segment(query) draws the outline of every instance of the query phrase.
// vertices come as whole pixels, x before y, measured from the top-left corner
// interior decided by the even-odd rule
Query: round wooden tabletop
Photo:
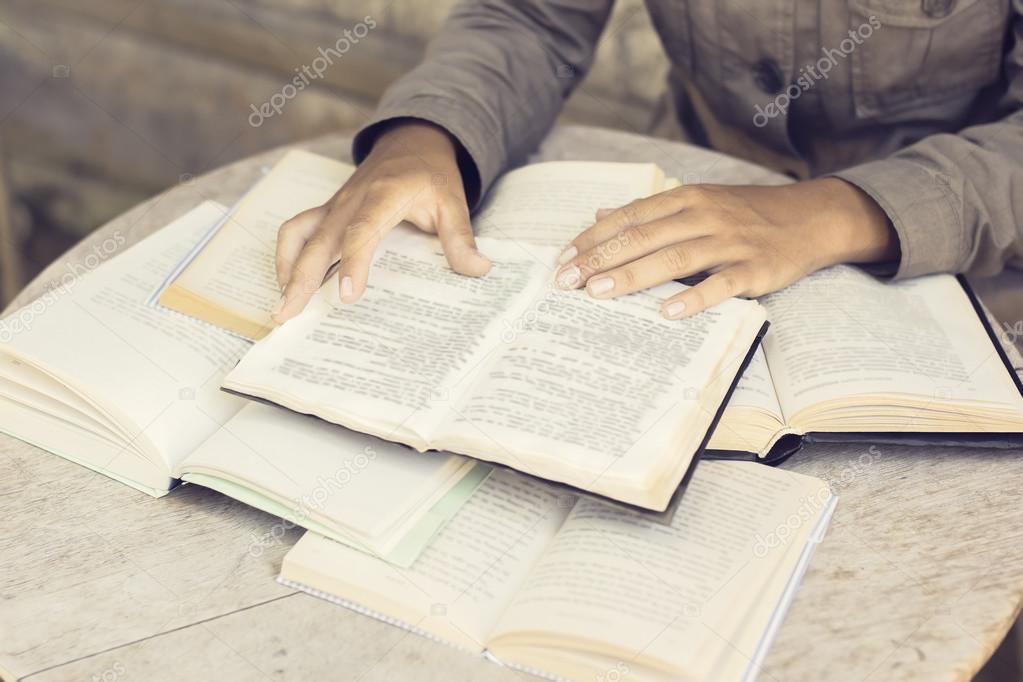
[[[252,540],[280,521],[202,487],[185,486],[157,500],[29,445],[0,435],[0,671],[37,682],[72,679],[218,679],[512,680],[519,674],[281,586],[274,581],[284,553],[301,535],[297,528],[252,552]],[[810,445],[783,466],[831,481],[839,497],[838,510],[766,661],[763,680],[969,680],[987,659],[1017,617],[1023,597],[1023,452],[878,445]],[[569,126],[554,130],[534,159],[601,159],[653,161],[686,182],[775,183],[786,180],[758,167],[694,147],[621,132]],[[111,221],[46,270],[16,299],[15,306],[30,301],[97,243],[119,231],[131,244],[208,198],[231,205],[285,150],[277,149],[183,182]],[[338,134],[297,146],[347,160],[349,138]]]

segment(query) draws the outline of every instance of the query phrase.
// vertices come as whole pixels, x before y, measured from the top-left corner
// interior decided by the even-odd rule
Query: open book
[[[1023,387],[991,329],[986,316],[965,281],[946,274],[884,284],[858,268],[839,266],[815,273],[781,291],[761,298],[773,326],[732,396],[708,446],[720,455],[750,453],[776,461],[799,447],[803,439],[846,440],[858,437],[897,441],[909,434],[919,440],[976,443],[1023,442]]]
[[[291,150],[235,205],[203,248],[186,262],[179,275],[158,295],[160,304],[252,340],[261,339],[275,326],[269,313],[280,297],[274,262],[277,231],[284,221],[301,211],[326,202],[354,172],[354,166],[301,150]],[[514,235],[521,248],[531,249],[533,245],[558,246],[564,243],[551,239],[551,235],[577,233],[593,218],[596,208],[615,206],[680,184],[676,178],[667,178],[656,164],[589,162],[552,162],[532,165],[506,174],[498,181],[485,208],[473,220],[478,235],[502,238]]]
[[[209,201],[91,272],[62,279],[61,285],[0,322],[0,430],[153,495],[163,495],[181,479],[214,488],[247,503],[375,553],[409,562],[486,474],[490,468],[454,454],[420,457],[399,445],[322,423],[318,420],[245,401],[219,390],[221,379],[250,345],[226,332],[172,312],[146,306],[144,300],[179,258],[226,210]]]
[[[651,164],[559,162],[526,167],[503,177],[476,223],[480,247],[495,264],[483,279],[464,278],[451,272],[435,238],[404,226],[394,230],[379,245],[366,294],[356,305],[340,306],[334,279],[327,282],[302,314],[257,343],[223,382],[224,388],[422,450],[439,449],[469,455],[649,509],[664,510],[692,464],[764,327],[764,310],[755,302],[732,300],[711,311],[683,321],[667,321],[658,313],[660,302],[684,286],[673,283],[614,301],[596,301],[581,291],[559,291],[552,283],[558,248],[534,239],[546,224],[582,227],[598,206],[623,202],[664,186],[663,174]],[[185,299],[217,303],[179,310],[237,331],[267,325],[269,307],[280,294],[267,265],[259,304],[248,308],[216,295],[253,256],[253,234],[264,240],[262,261],[272,264],[276,230],[282,215],[292,215],[325,198],[293,190],[317,176],[322,194],[347,178],[351,167],[304,152],[289,153],[234,210],[217,235],[159,300],[167,306]],[[501,238],[504,232],[528,231],[531,241]]]
[[[655,523],[638,513],[585,498],[576,498],[506,470],[495,471],[409,569],[398,568],[308,532],[284,558],[280,582],[385,621],[528,672],[562,679],[701,680],[724,682],[754,679],[817,543],[823,537],[836,500],[824,482],[811,477],[749,463],[701,461],[669,527]]]

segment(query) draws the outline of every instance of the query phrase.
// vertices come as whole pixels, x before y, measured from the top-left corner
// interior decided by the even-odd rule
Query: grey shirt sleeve
[[[474,208],[500,172],[507,166],[521,161],[546,135],[562,108],[565,99],[589,69],[597,40],[607,21],[614,0],[467,0],[455,7],[441,32],[430,42],[423,62],[387,89],[372,120],[354,137],[353,158],[359,163],[367,155],[377,135],[390,122],[404,118],[423,119],[445,128],[461,145],[460,163],[470,208]]]
[[[995,275],[1007,262],[1017,266],[1023,263],[1023,0],[1013,0],[1013,46],[1002,63],[1008,86],[994,122],[967,127],[955,134],[939,134],[928,137],[885,158],[852,167],[833,174],[857,186],[871,196],[888,215],[898,236],[902,253],[895,277],[903,278],[938,272],[967,272],[979,275]]]

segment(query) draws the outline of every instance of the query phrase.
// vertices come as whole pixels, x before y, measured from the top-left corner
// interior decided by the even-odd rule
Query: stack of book
[[[950,276],[886,285],[851,267],[831,268],[758,302],[733,300],[684,321],[667,321],[658,314],[659,302],[687,285],[675,282],[609,302],[552,286],[558,249],[593,221],[594,211],[678,185],[651,164],[553,162],[519,168],[499,180],[474,222],[480,248],[496,265],[485,278],[467,280],[450,272],[436,242],[410,228],[399,227],[380,243],[365,297],[353,306],[339,305],[335,282],[328,279],[302,315],[275,329],[268,314],[280,295],[273,266],[276,229],[289,216],[327,200],[352,171],[350,166],[305,152],[291,152],[232,209],[208,201],[123,253],[0,321],[0,430],[156,496],[184,482],[206,486],[310,529],[283,561],[281,582],[522,670],[559,678],[752,679],[836,504],[826,484],[817,479],[739,459],[778,460],[811,438],[900,438],[1006,444],[1023,431],[1023,393],[969,288]]]

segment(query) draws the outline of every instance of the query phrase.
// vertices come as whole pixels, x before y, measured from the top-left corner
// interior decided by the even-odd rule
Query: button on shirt
[[[770,58],[763,58],[755,64],[753,69],[754,75],[754,80],[760,90],[767,94],[774,95],[780,94],[785,85],[785,75],[776,61]]]
[[[897,277],[942,272],[995,273],[1007,262],[1023,264],[1023,0],[735,0],[647,0],[647,7],[673,67],[669,80],[677,110],[696,114],[678,116],[689,138],[715,144],[714,130],[730,131],[792,162],[811,176],[833,174],[861,188],[884,209],[899,236],[901,255]],[[524,159],[550,129],[569,92],[586,73],[613,0],[472,0],[458,4],[441,33],[432,41],[423,63],[388,89],[373,120],[355,137],[353,155],[361,161],[384,122],[403,117],[423,118],[447,129],[464,148],[466,193],[474,205],[503,169]],[[744,156],[743,149],[716,145],[724,151]]]

